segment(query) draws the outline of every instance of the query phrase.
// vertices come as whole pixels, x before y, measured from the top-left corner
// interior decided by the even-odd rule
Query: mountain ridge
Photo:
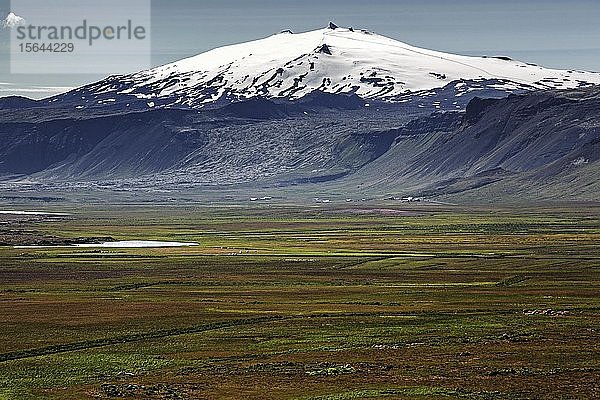
[[[148,108],[168,106],[196,108],[229,103],[256,97],[296,100],[314,91],[346,95],[355,94],[364,99],[392,102],[402,101],[407,94],[439,89],[453,82],[464,82],[456,87],[464,94],[470,90],[468,82],[489,82],[487,87],[509,93],[542,89],[570,89],[600,83],[600,73],[550,69],[504,57],[477,57],[457,55],[419,48],[369,31],[338,27],[332,23],[327,28],[300,33],[288,31],[253,41],[221,47],[165,65],[128,75],[113,76],[48,99],[48,103],[67,102],[72,106],[81,108],[122,103],[128,106],[138,102]]]
[[[214,77],[197,69],[209,52],[186,61],[188,70],[172,65],[127,76],[112,77],[39,102],[16,97],[0,99],[0,187],[9,194],[19,190],[61,192],[75,193],[103,188],[111,193],[172,193],[176,196],[224,193],[276,192],[289,197],[426,197],[436,199],[541,199],[563,198],[568,194],[579,200],[600,201],[597,175],[600,168],[600,85],[593,84],[600,74],[551,70],[503,58],[464,57],[419,49],[367,32],[334,26],[302,34],[284,33],[220,51],[246,59],[239,46],[258,55],[251,65],[261,64],[248,86],[234,86],[237,74],[249,66],[230,63],[220,69],[222,59],[212,60]],[[311,68],[306,60],[322,60],[322,66],[315,65],[313,78],[305,75],[294,96],[277,96],[303,68]],[[520,82],[480,74],[481,64],[517,74]],[[187,74],[195,82],[172,92],[173,73]],[[285,52],[275,54],[264,42],[293,43],[300,37],[304,47],[285,46]],[[322,80],[321,66],[329,67],[328,85],[309,86],[308,82]],[[410,90],[396,85],[398,78],[407,74],[414,80]],[[277,72],[290,56],[295,58],[288,71]],[[547,75],[585,77],[589,79],[549,79]],[[474,67],[451,61],[464,60],[477,63]],[[380,75],[383,59],[390,73]],[[423,60],[437,59],[436,65]]]

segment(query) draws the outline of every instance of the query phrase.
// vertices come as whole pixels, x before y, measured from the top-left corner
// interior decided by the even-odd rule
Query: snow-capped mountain
[[[327,28],[303,33],[282,32],[263,39],[219,48],[166,65],[130,75],[114,76],[51,99],[53,102],[67,98],[79,108],[115,103],[142,102],[148,106],[176,105],[196,107],[257,97],[297,99],[315,91],[342,94],[355,94],[363,98],[385,101],[400,101],[407,94],[440,88],[454,82],[459,94],[470,90],[466,82],[488,82],[491,89],[509,92],[545,88],[564,89],[600,84],[600,73],[550,69],[501,57],[475,57],[456,55],[418,48],[365,30],[338,27],[331,22]]]
[[[21,196],[23,187],[50,191],[109,190],[123,192],[142,190],[148,193],[215,193],[263,190],[264,195],[306,196],[310,191],[320,198],[324,192],[341,198],[397,195],[436,196],[483,196],[479,199],[551,199],[567,196],[571,199],[598,201],[598,173],[600,166],[600,73],[552,70],[500,57],[466,57],[419,49],[373,33],[332,26],[325,29],[299,34],[285,32],[257,41],[220,48],[182,61],[130,75],[114,76],[54,97],[38,101],[15,97],[0,99],[0,192],[13,190]]]

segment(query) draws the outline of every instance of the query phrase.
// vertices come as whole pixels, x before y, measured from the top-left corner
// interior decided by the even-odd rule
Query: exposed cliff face
[[[372,196],[407,195],[454,199],[489,200],[572,198],[586,200],[600,200],[597,178],[600,166],[600,89],[596,87],[569,91],[536,92],[499,99],[473,99],[463,112],[439,112],[420,114],[413,102],[397,104],[367,103],[360,97],[315,93],[297,101],[279,101],[258,98],[218,108],[200,111],[187,109],[160,109],[136,112],[115,112],[110,109],[79,110],[39,107],[0,110],[0,176],[14,185],[20,180],[59,186],[77,182],[101,184],[107,187],[125,184],[132,188],[167,188],[175,190],[208,187],[257,187],[286,188],[286,194],[303,196],[318,192]]]
[[[420,119],[408,125],[396,140],[396,144],[385,155],[356,174],[353,179],[362,181],[361,173],[369,177],[377,171],[384,176],[391,176],[372,182],[370,190],[400,190],[432,196],[445,196],[449,198],[489,199],[524,198],[535,200],[565,198],[600,200],[597,176],[600,170],[600,89],[596,87],[584,90],[553,92],[539,92],[496,100],[473,99],[459,125],[446,124],[446,129],[436,125],[433,118]]]

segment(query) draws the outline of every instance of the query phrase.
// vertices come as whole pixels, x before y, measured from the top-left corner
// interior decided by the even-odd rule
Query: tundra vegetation
[[[218,206],[120,207],[55,209],[70,216],[0,215],[0,350],[0,399],[176,399],[199,398],[260,399],[543,399],[600,397],[600,206],[463,207],[389,203],[353,204]],[[176,248],[88,248],[66,247],[14,248],[15,240],[23,244],[80,244],[87,236],[93,240],[149,240],[196,242],[199,246]]]

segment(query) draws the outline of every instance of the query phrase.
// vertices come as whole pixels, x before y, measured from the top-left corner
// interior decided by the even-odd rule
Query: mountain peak
[[[168,104],[199,107],[217,102],[229,102],[257,97],[297,99],[315,91],[340,94],[355,94],[363,98],[384,101],[401,101],[407,94],[433,90],[447,86],[452,82],[466,94],[470,90],[464,82],[491,82],[493,90],[504,92],[522,91],[536,89],[565,89],[600,83],[600,73],[546,69],[535,65],[512,60],[505,57],[474,57],[451,54],[420,48],[361,29],[341,28],[330,21],[328,28],[293,34],[289,30],[258,40],[222,47],[182,60],[135,74],[113,77],[77,90],[78,107],[84,107],[108,99],[113,102],[120,96],[133,97],[154,104]],[[91,92],[82,99],[81,90]]]

